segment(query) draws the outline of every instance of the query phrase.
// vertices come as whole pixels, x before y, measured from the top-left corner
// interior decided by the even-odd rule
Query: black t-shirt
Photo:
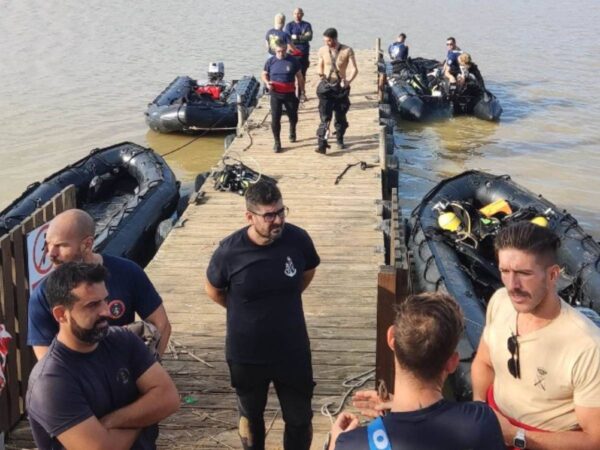
[[[208,281],[217,289],[227,289],[227,323],[226,356],[228,361],[240,364],[269,364],[309,355],[310,349],[301,299],[303,273],[318,266],[320,260],[311,239],[306,231],[286,222],[280,237],[269,245],[263,246],[253,243],[248,236],[248,227],[239,230],[223,240],[212,256],[207,272]]]
[[[51,343],[47,355],[38,362],[31,373],[26,402],[34,440],[40,450],[54,450],[63,448],[56,437],[94,415],[99,419],[107,414],[131,403],[141,396],[136,384],[137,379],[156,362],[141,340],[131,332],[120,327],[111,327],[108,334],[92,353],[82,353],[71,350],[56,339]],[[158,424],[144,429],[133,445],[132,450],[150,450],[156,448],[155,442],[158,435]]]
[[[382,417],[392,450],[506,450],[499,423],[494,413],[484,402],[462,402],[458,403],[442,400],[426,408],[412,412],[392,413]],[[335,450],[369,450],[367,427],[361,427],[354,430],[340,434],[336,442]]]

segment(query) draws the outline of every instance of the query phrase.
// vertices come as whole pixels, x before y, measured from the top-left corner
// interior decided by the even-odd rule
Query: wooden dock
[[[321,449],[331,420],[320,412],[322,405],[332,402],[330,409],[335,411],[347,389],[342,383],[347,379],[374,369],[375,357],[377,278],[380,265],[384,264],[383,240],[377,203],[381,198],[382,186],[379,164],[379,129],[377,97],[377,77],[374,51],[358,51],[356,55],[360,74],[353,84],[351,96],[352,106],[348,115],[350,126],[346,134],[347,150],[336,150],[334,144],[326,156],[313,152],[317,145],[316,132],[319,120],[315,91],[317,82],[314,60],[308,73],[306,89],[310,99],[300,108],[297,143],[291,144],[287,141],[288,127],[284,117],[282,129],[283,153],[273,154],[268,98],[263,98],[251,116],[244,136],[236,139],[227,152],[277,180],[290,214],[287,220],[306,229],[314,241],[322,260],[312,284],[303,295],[304,308],[312,349],[316,388],[313,403],[314,449]],[[245,224],[243,198],[235,193],[215,191],[211,179],[203,187],[205,194],[200,203],[190,205],[183,218],[183,226],[173,230],[147,269],[148,274],[162,296],[173,327],[171,352],[165,355],[164,364],[176,382],[183,400],[180,411],[161,425],[159,448],[175,449],[241,448],[237,430],[237,408],[224,356],[225,310],[208,299],[203,289],[206,267],[213,252],[220,240]],[[281,449],[283,425],[276,396],[271,391],[264,420],[268,428],[267,449]],[[361,161],[374,166],[361,171],[360,164],[350,168],[338,184],[333,182],[347,166]]]

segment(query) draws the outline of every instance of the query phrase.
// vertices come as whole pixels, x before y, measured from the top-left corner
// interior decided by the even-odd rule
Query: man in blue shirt
[[[281,193],[274,183],[262,180],[250,187],[246,193],[246,219],[249,225],[235,232],[220,242],[209,263],[205,287],[208,297],[226,309],[227,320],[226,357],[229,366],[232,386],[236,389],[239,413],[239,434],[245,450],[264,450],[265,431],[264,412],[270,383],[274,383],[285,423],[284,438],[284,450],[309,450],[312,439],[312,413],[311,402],[314,386],[312,371],[310,344],[302,306],[302,294],[311,282],[321,260],[307,231],[285,221],[288,209],[283,203]]]
[[[408,57],[409,51],[409,47],[405,44],[406,36],[405,32],[398,35],[397,41],[391,44],[388,49],[389,56],[392,61],[406,61]]]
[[[292,53],[297,51],[296,47],[293,45],[291,35],[283,29],[285,24],[285,15],[282,13],[277,13],[274,18],[274,28],[268,30],[265,36],[266,49],[270,55],[274,56],[276,53],[276,47],[278,42],[283,42],[286,46],[286,51]]]
[[[168,343],[171,327],[160,296],[142,269],[132,261],[122,258],[93,252],[95,225],[90,215],[83,210],[71,209],[56,216],[50,223],[46,236],[47,255],[55,268],[64,263],[73,261],[100,264],[107,268],[110,274],[106,284],[109,294],[109,308],[111,316],[108,322],[112,325],[124,325],[134,322],[136,313],[144,320],[153,324],[160,333],[161,337],[157,350],[161,356]],[[29,300],[27,344],[32,346],[37,358],[41,359],[47,351],[59,328],[53,316],[45,291],[45,279],[33,291]]]
[[[270,93],[271,117],[271,127],[274,139],[274,146],[273,148],[276,153],[282,150],[280,137],[282,109],[285,104],[290,125],[289,138],[290,142],[296,142],[296,127],[298,119],[298,110],[299,100],[296,94],[296,79],[298,83],[298,90],[301,95],[304,91],[304,78],[302,74],[300,65],[294,57],[286,54],[286,44],[280,41],[276,45],[276,55],[270,58],[266,61],[262,75],[262,79]]]
[[[467,449],[478,450],[505,450],[499,422],[491,408],[482,402],[451,402],[444,399],[442,389],[446,378],[458,368],[459,358],[456,348],[463,332],[464,324],[462,314],[456,302],[446,294],[435,292],[410,296],[399,305],[394,323],[387,331],[387,343],[394,353],[395,368],[394,391],[393,400],[384,403],[374,391],[358,391],[354,397],[354,403],[363,413],[378,418],[366,427],[358,427],[358,418],[352,414],[341,413],[332,428],[329,450],[365,450],[371,448],[386,450],[392,449],[425,450]],[[382,410],[392,410],[381,419]]]
[[[304,15],[302,8],[296,8],[293,13],[295,20],[286,25],[285,30],[291,37],[292,42],[298,51],[293,54],[299,61],[302,68],[302,75],[306,78],[306,73],[309,66],[310,41],[312,40],[313,34],[311,24],[302,20]]]
[[[447,54],[446,59],[444,63],[443,70],[444,76],[453,84],[457,82],[456,77],[460,72],[458,57],[462,54],[462,50],[456,45],[456,41],[454,37],[449,37],[446,41],[447,50]]]
[[[59,331],[44,358],[35,365],[30,377],[26,403],[33,436],[39,450],[98,448],[114,449],[155,450],[158,433],[158,423],[179,409],[179,396],[172,380],[136,335],[120,327],[108,327],[110,314],[105,283],[108,272],[102,265],[76,262],[61,264],[46,280],[47,296],[54,318],[59,324]]]

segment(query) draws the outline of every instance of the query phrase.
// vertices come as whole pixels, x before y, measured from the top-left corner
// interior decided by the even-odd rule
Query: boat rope
[[[205,130],[200,134],[196,136],[186,143],[167,152],[161,155],[162,157],[166,157],[186,147],[215,129],[217,125],[228,116],[224,115],[222,117],[215,121],[211,127]]]
[[[335,401],[330,401],[323,404],[320,410],[322,415],[329,417],[332,424],[334,422],[333,417],[338,415],[343,408],[347,399],[354,390],[363,386],[369,381],[374,380],[375,376],[375,369],[370,369],[355,376],[350,377],[343,381],[342,386],[348,389],[342,394],[342,396],[338,406],[332,411],[329,408],[335,405]]]
[[[378,165],[373,164],[369,164],[364,161],[359,161],[355,163],[348,163],[346,167],[336,178],[333,185],[337,185],[342,179],[349,169],[355,166],[360,165],[360,169],[364,171],[366,169],[375,167]]]

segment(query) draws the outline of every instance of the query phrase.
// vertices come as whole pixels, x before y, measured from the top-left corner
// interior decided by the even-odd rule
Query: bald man
[[[141,319],[151,323],[157,328],[161,335],[158,351],[161,356],[167,345],[171,331],[171,327],[161,298],[141,267],[132,261],[122,258],[93,252],[95,225],[91,216],[83,210],[71,209],[56,216],[50,223],[46,236],[47,255],[55,267],[67,262],[83,262],[103,265],[110,273],[106,285],[109,295],[107,299],[111,317],[109,325],[125,325],[134,322],[136,312]],[[28,345],[32,346],[36,356],[39,360],[46,354],[48,347],[58,332],[58,325],[53,316],[44,290],[45,279],[32,292],[29,300]]]
[[[293,45],[297,48],[297,52],[293,54],[298,60],[301,66],[303,77],[306,77],[307,70],[310,64],[309,59],[310,45],[313,35],[312,27],[310,23],[303,20],[304,13],[302,9],[298,7],[293,11],[294,21],[289,22],[284,29],[291,37]]]

